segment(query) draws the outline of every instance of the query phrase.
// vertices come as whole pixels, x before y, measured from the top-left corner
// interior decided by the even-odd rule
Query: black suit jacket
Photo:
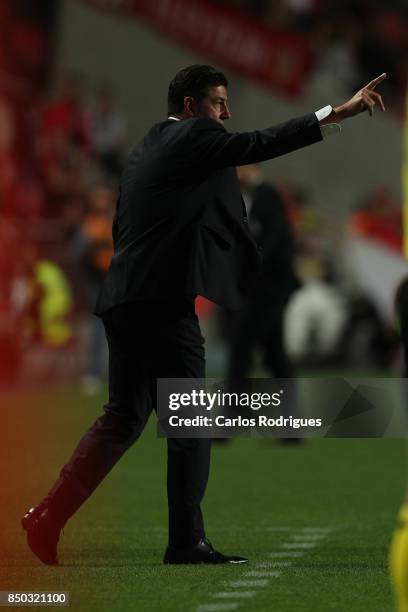
[[[275,299],[277,295],[288,297],[292,292],[300,287],[300,282],[294,269],[295,241],[291,225],[286,213],[284,201],[278,191],[267,182],[263,181],[252,190],[252,203],[249,213],[249,223],[252,234],[262,250],[263,259],[262,264],[262,271],[258,286],[253,298],[257,299],[261,297]]]
[[[236,175],[235,166],[263,161],[320,141],[322,137],[316,115],[312,113],[268,129],[245,133],[228,133],[220,123],[208,118],[196,118],[180,121],[168,120],[154,125],[145,137],[131,152],[121,178],[120,193],[113,224],[114,254],[96,305],[95,314],[101,315],[116,305],[130,301],[190,298],[201,295],[223,306],[233,309],[239,308],[253,286],[260,269],[260,257],[257,245],[251,235]]]

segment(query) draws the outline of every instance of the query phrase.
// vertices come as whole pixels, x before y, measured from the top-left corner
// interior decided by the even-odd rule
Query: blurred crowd
[[[66,75],[26,113],[26,129],[33,146],[19,166],[15,162],[13,148],[7,144],[13,141],[13,123],[0,103],[0,156],[0,242],[0,383],[32,378],[38,381],[80,375],[83,391],[92,395],[98,391],[106,375],[106,343],[101,322],[92,313],[98,291],[113,252],[111,226],[116,202],[119,177],[126,152],[126,121],[108,84],[103,84],[93,92],[86,89],[77,75]],[[259,298],[241,320],[230,317],[207,339],[209,368],[219,376],[221,368],[249,372],[255,352],[263,347],[268,368],[281,376],[292,376],[292,365],[325,367],[354,365],[381,368],[389,368],[395,361],[396,340],[392,317],[382,312],[374,295],[349,281],[354,270],[342,271],[341,249],[350,250],[347,240],[368,238],[389,252],[401,258],[402,232],[401,205],[385,187],[378,186],[356,205],[345,225],[318,213],[310,194],[288,180],[276,179],[272,185],[264,178],[260,167],[239,171],[241,186],[254,232],[268,254],[265,258],[265,285],[258,288]],[[200,302],[198,307],[205,326],[216,319],[213,306]],[[227,363],[228,345],[238,361]],[[223,346],[224,362],[217,360],[217,346]],[[233,339],[245,344],[234,349]],[[240,332],[232,331],[232,322]],[[279,373],[284,364],[286,374]]]
[[[366,196],[361,203],[358,204],[350,216],[349,225],[350,231],[375,240],[379,243],[398,253],[402,252],[403,244],[403,230],[402,207],[387,187],[383,186],[379,186]]]
[[[400,357],[393,302],[398,279],[405,274],[406,264],[402,256],[402,216],[400,203],[386,186],[379,186],[357,203],[343,221],[329,216],[316,206],[312,195],[291,181],[276,178],[273,183],[264,176],[260,167],[247,166],[237,169],[240,185],[247,208],[251,229],[263,251],[262,281],[251,300],[238,316],[231,313],[221,318],[226,350],[222,345],[216,369],[225,369],[233,379],[248,376],[250,372],[293,379],[300,371],[350,369],[380,373],[398,366]]]
[[[55,352],[59,349],[78,349],[77,323],[83,314],[91,312],[101,280],[109,264],[113,252],[111,226],[117,195],[117,186],[126,147],[126,126],[122,113],[118,110],[113,92],[108,84],[103,84],[95,91],[86,91],[77,75],[66,75],[25,114],[28,150],[33,145],[27,164],[15,162],[13,145],[0,147],[5,163],[1,165],[0,198],[0,311],[1,319],[0,377],[7,380],[17,376],[28,347],[33,350],[43,347],[52,349],[54,356],[45,368],[52,376],[56,367]],[[102,357],[104,341],[102,327],[98,319],[92,317],[87,329],[85,353],[84,380],[98,380],[103,368]],[[3,118],[13,144],[12,132],[15,127],[11,116]],[[59,368],[66,369],[67,363],[65,359]]]
[[[254,18],[259,19],[271,26],[288,31],[300,32],[307,37],[314,54],[316,74],[323,80],[335,77],[345,87],[352,92],[382,72],[387,72],[388,76],[383,89],[389,107],[401,114],[408,70],[408,3],[404,0],[313,0],[223,0],[223,4],[240,9]]]

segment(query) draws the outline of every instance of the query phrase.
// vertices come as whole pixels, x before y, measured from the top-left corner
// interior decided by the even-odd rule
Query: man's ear
[[[184,98],[184,113],[189,117],[194,117],[195,115],[195,101],[193,97],[189,96]]]

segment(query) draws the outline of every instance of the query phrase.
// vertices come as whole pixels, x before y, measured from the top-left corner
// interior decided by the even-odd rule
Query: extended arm
[[[204,164],[213,168],[231,167],[260,162],[280,156],[322,140],[323,125],[335,124],[368,110],[371,116],[377,104],[384,111],[386,111],[380,94],[375,91],[376,86],[386,78],[385,72],[369,83],[355,94],[350,100],[339,106],[331,107],[331,112],[319,118],[313,113],[287,121],[276,126],[265,129],[242,133],[228,133],[220,123],[208,118],[196,118],[190,132],[192,163]]]
[[[270,128],[242,133],[229,133],[216,121],[206,118],[200,118],[195,121],[190,133],[193,160],[198,163],[207,164],[214,168],[219,168],[244,165],[264,161],[290,152],[322,140],[320,128],[315,113],[311,113],[302,117],[291,120]]]

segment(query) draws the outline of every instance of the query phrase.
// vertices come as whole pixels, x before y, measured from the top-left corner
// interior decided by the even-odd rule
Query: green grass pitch
[[[404,440],[311,440],[300,447],[279,445],[273,441],[245,439],[214,447],[210,481],[204,505],[208,538],[222,551],[250,556],[250,564],[241,567],[165,566],[161,563],[166,541],[165,441],[157,438],[153,416],[141,439],[129,451],[87,503],[67,525],[60,544],[60,568],[45,567],[28,551],[19,521],[24,511],[44,495],[79,437],[101,411],[104,395],[91,400],[82,398],[76,386],[67,386],[16,395],[2,394],[1,401],[2,422],[0,456],[2,490],[0,516],[0,590],[70,591],[72,611],[186,612],[218,610],[293,612],[382,612],[394,610],[387,565],[389,543],[406,483],[406,449]],[[270,554],[291,551],[290,545],[300,537],[307,543],[307,528],[331,529],[300,557],[274,557]],[[279,576],[245,576],[253,572],[280,572]]]

